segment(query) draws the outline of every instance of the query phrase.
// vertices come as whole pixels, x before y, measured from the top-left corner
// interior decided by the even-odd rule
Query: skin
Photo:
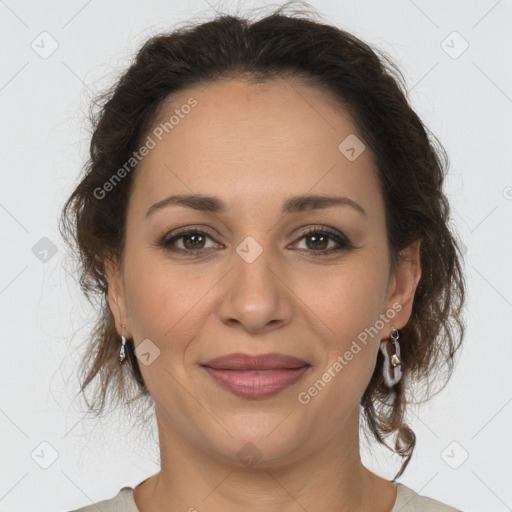
[[[161,455],[161,471],[134,489],[134,499],[141,512],[189,510],[291,512],[336,510],[390,512],[396,499],[396,485],[364,468],[359,455],[358,406],[375,368],[381,338],[390,336],[391,320],[365,346],[306,406],[297,401],[298,392],[307,390],[348,349],[357,336],[398,303],[402,308],[391,321],[399,329],[408,322],[420,273],[419,241],[403,251],[407,259],[391,274],[386,236],[384,203],[378,185],[373,157],[368,147],[355,161],[349,161],[337,147],[351,133],[363,140],[351,120],[326,94],[289,78],[255,85],[238,78],[178,92],[162,106],[161,119],[167,119],[192,96],[199,102],[139,164],[128,205],[126,243],[121,265],[106,260],[110,304],[118,332],[134,338],[135,347],[148,338],[161,352],[148,366],[140,364],[142,374],[155,404]],[[199,365],[209,359],[233,352],[260,353],[277,352],[299,357],[312,365],[298,383],[264,400],[240,398],[221,388]],[[304,194],[347,196],[364,208],[366,217],[348,205],[283,214],[280,206],[289,197]],[[172,194],[200,194],[220,197],[229,206],[225,213],[198,211],[182,205],[167,206],[146,218],[148,207]],[[174,246],[190,252],[195,246],[207,250],[201,257],[175,253],[157,245],[163,237],[186,225],[208,231],[212,237],[176,239]],[[332,237],[319,243],[303,233],[311,228],[327,226],[345,235],[356,248],[318,257],[312,252],[339,246]],[[252,236],[264,251],[248,264],[235,250],[247,236]],[[262,457],[252,467],[238,459],[238,452],[250,441]]]

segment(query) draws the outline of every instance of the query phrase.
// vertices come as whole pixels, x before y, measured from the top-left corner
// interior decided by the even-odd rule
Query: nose
[[[265,332],[282,327],[290,322],[294,311],[293,298],[293,293],[286,281],[286,262],[280,262],[270,249],[265,249],[252,238],[248,236],[247,243],[241,243],[233,254],[232,268],[227,277],[222,289],[222,296],[218,311],[221,321],[231,327],[237,327],[253,334]]]

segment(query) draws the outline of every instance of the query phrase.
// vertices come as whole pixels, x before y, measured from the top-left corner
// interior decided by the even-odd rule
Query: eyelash
[[[313,228],[303,233],[298,240],[299,241],[309,236],[320,235],[326,235],[341,246],[335,249],[313,250],[301,249],[300,252],[307,252],[314,256],[328,255],[341,252],[341,251],[353,249],[354,247],[348,239],[343,235],[336,232],[329,228],[323,226],[320,228]],[[174,234],[172,237],[164,236],[157,245],[166,250],[177,253],[185,254],[189,256],[199,256],[210,250],[210,248],[203,249],[191,250],[176,248],[171,247],[176,241],[188,235],[195,234],[206,236],[213,239],[211,234],[203,230],[191,228],[187,228]]]

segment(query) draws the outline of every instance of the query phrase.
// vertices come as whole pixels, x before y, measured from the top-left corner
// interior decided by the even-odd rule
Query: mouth
[[[217,384],[239,397],[255,399],[268,397],[276,394],[294,384],[307,372],[311,365],[303,360],[295,357],[276,353],[252,356],[247,354],[237,353],[213,359],[201,365]]]
[[[293,356],[277,353],[273,353],[254,355],[239,353],[232,353],[212,359],[202,364],[204,366],[216,369],[245,371],[256,370],[269,370],[296,369],[308,364],[308,362]]]

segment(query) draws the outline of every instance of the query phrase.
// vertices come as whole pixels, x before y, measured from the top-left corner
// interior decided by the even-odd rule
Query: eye
[[[209,233],[196,229],[186,229],[171,237],[164,237],[159,245],[170,251],[194,254],[202,253],[206,249],[205,245],[206,239],[213,240]],[[181,241],[182,247],[178,247]],[[213,244],[214,248],[218,244]]]
[[[200,255],[208,251],[209,249],[221,246],[214,241],[212,235],[205,231],[193,228],[187,228],[173,233],[172,236],[164,236],[158,244],[165,249],[172,252],[184,254],[188,256]],[[314,256],[333,254],[344,250],[348,250],[354,247],[345,235],[326,226],[319,228],[314,228],[302,233],[298,241],[306,240],[306,244],[306,248],[299,248],[300,251],[309,253]],[[213,243],[209,248],[205,244],[209,238]],[[334,247],[328,245],[334,241]]]
[[[306,239],[306,251],[313,254],[314,256],[330,254],[353,248],[353,246],[345,235],[326,227],[314,228],[302,234],[299,240]],[[329,248],[329,242],[334,242],[335,247]],[[312,240],[309,244],[307,239]]]

